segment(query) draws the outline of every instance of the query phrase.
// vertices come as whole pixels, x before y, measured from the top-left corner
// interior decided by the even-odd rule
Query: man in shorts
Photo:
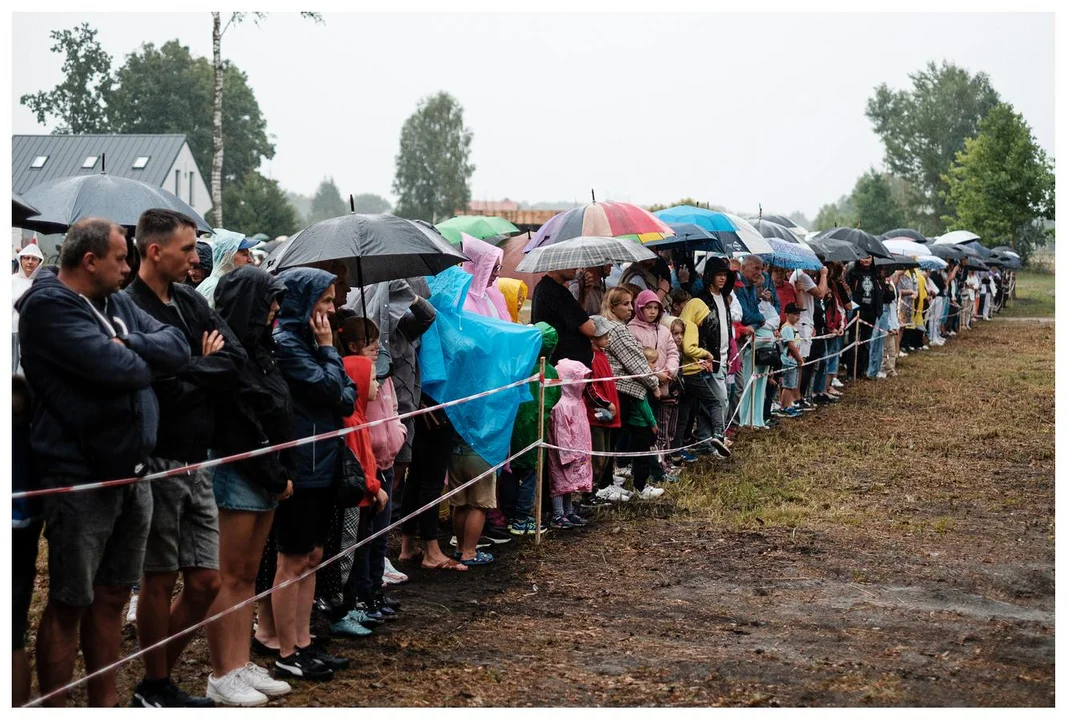
[[[240,366],[247,360],[242,346],[200,293],[184,282],[191,266],[198,262],[195,221],[179,212],[154,208],[142,214],[136,230],[138,253],[141,260],[137,277],[123,293],[154,319],[179,331],[191,356],[188,364],[176,373],[158,377],[152,386],[160,405],[160,433],[149,463],[150,472],[163,472],[206,460],[215,432],[215,408],[218,395],[236,390]],[[145,649],[203,620],[220,587],[218,514],[210,469],[184,473],[152,482],[153,510],[136,617],[139,643]],[[192,636],[186,635],[144,655],[145,676],[133,691],[132,707],[214,707],[212,700],[187,694],[170,679],[173,668]],[[171,602],[180,569],[184,582],[179,596]]]
[[[487,511],[496,508],[496,473],[490,473],[449,498],[449,503],[452,508],[454,530],[457,540],[458,560],[466,566],[484,565],[493,562],[492,554],[477,549],[477,543],[485,524]],[[465,441],[457,436],[448,467],[448,490],[454,490],[486,472],[491,468]]]
[[[36,403],[30,446],[42,488],[63,488],[141,475],[156,441],[159,411],[150,383],[157,374],[172,374],[189,361],[189,349],[179,331],[156,321],[119,291],[129,273],[125,229],[102,218],[85,218],[71,226],[61,249],[59,268],[44,268],[18,302],[20,339],[26,376]],[[48,553],[48,601],[38,628],[36,660],[40,689],[46,695],[70,683],[81,639],[85,669],[89,674],[118,660],[122,636],[122,608],[141,571],[152,508],[151,490],[145,482],[45,495],[43,506]],[[118,702],[113,672],[88,681],[88,701],[90,706],[113,707]],[[66,692],[44,701],[51,706],[64,706]]]

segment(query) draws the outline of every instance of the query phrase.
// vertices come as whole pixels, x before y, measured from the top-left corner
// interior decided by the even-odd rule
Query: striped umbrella
[[[543,225],[523,250],[528,252],[538,247],[582,236],[591,237],[613,237],[632,236],[641,243],[670,237],[673,233],[665,223],[643,208],[628,203],[616,202],[593,202],[582,206],[559,213]]]
[[[771,265],[791,270],[799,269],[818,270],[822,267],[822,263],[813,250],[804,244],[789,242],[775,238],[767,238],[767,242],[775,250],[769,261]]]
[[[760,233],[746,220],[730,213],[688,206],[676,206],[653,213],[664,222],[691,223],[703,228],[717,236],[728,253],[740,253],[773,254],[773,250]]]
[[[623,239],[611,237],[591,237],[582,236],[532,249],[516,267],[516,271],[522,273],[541,273],[553,271],[602,266],[608,264],[619,264],[644,261],[656,257],[655,253],[639,244]]]

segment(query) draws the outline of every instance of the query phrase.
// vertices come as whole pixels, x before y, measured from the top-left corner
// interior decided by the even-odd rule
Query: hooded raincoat
[[[462,252],[472,260],[462,263],[461,268],[473,277],[463,306],[464,310],[489,318],[507,321],[512,318],[504,297],[491,280],[494,270],[502,262],[504,254],[502,249],[463,233],[462,240]]]
[[[697,298],[692,298],[684,306],[679,315],[685,326],[680,363],[683,367],[683,375],[695,375],[701,372],[701,368],[695,363],[701,360],[714,360],[713,353],[703,346],[701,342],[701,326],[711,313],[705,302]]]
[[[513,322],[519,322],[519,315],[522,308],[525,303],[529,293],[528,287],[524,281],[511,278],[499,278],[497,281],[497,287],[503,296],[510,316]]]
[[[355,411],[343,419],[343,426],[349,429],[368,423],[367,413],[368,399],[374,369],[370,358],[357,355],[350,355],[342,358],[346,373],[356,386],[357,392]],[[370,506],[381,487],[377,474],[378,463],[375,457],[370,430],[364,427],[344,435],[344,442],[355,455],[364,471],[368,495],[360,502],[360,507]]]
[[[592,438],[585,404],[582,397],[584,384],[570,384],[561,386],[561,397],[551,412],[550,443],[569,450],[553,450],[549,451],[550,483],[551,496],[555,497],[576,492],[590,492],[592,488],[592,465],[589,453],[592,448]],[[583,363],[563,358],[556,367],[561,380],[578,380],[588,377],[591,371]]]
[[[678,349],[673,340],[669,328],[661,324],[664,316],[664,305],[655,292],[646,289],[639,294],[635,303],[635,314],[628,324],[628,328],[644,348],[651,348],[656,350],[659,356],[654,369],[659,372],[665,372],[673,379],[678,373],[680,364]],[[651,324],[642,320],[642,308],[651,303],[657,304],[660,309],[656,318]],[[667,397],[670,381],[660,383],[660,397]]]
[[[315,303],[335,281],[335,276],[323,270],[298,267],[283,271],[279,276],[286,286],[274,333],[277,364],[290,389],[294,407],[294,430],[298,439],[324,433],[342,428],[342,418],[355,412],[356,388],[345,372],[341,357],[332,345],[318,346],[308,321]],[[295,448],[297,470],[293,478],[294,488],[329,488],[340,469],[340,439],[330,438]]]
[[[539,386],[536,380],[528,385],[533,398],[520,404],[517,411],[511,438],[511,453],[516,453],[530,445],[538,439],[539,425],[538,411],[539,399]],[[558,341],[557,331],[546,323],[540,322],[534,326],[542,334],[542,342],[539,357],[550,357]],[[546,433],[550,429],[551,412],[561,397],[561,386],[546,386],[545,391],[545,406],[544,411]],[[533,449],[509,462],[513,472],[532,469],[536,466],[537,450]],[[545,373],[546,379],[555,379],[559,377],[555,367],[546,362]]]
[[[211,274],[201,283],[195,289],[206,298],[210,307],[215,308],[215,291],[220,279],[225,275],[235,269],[234,259],[245,236],[241,234],[223,229],[215,229],[212,236],[212,267]]]

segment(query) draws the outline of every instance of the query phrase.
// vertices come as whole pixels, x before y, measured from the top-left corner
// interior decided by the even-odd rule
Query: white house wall
[[[202,216],[206,216],[212,206],[209,188],[199,171],[188,144],[184,144],[169,172],[166,180],[162,183],[162,187],[174,193],[181,199],[188,203]],[[189,178],[193,175],[192,197],[190,197]]]

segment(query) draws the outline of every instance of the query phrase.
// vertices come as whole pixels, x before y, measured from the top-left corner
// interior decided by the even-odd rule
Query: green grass
[[[1055,274],[1020,271],[1017,275],[1017,296],[1015,300],[1010,299],[1009,304],[1000,314],[1004,317],[1053,317],[1055,313]]]

